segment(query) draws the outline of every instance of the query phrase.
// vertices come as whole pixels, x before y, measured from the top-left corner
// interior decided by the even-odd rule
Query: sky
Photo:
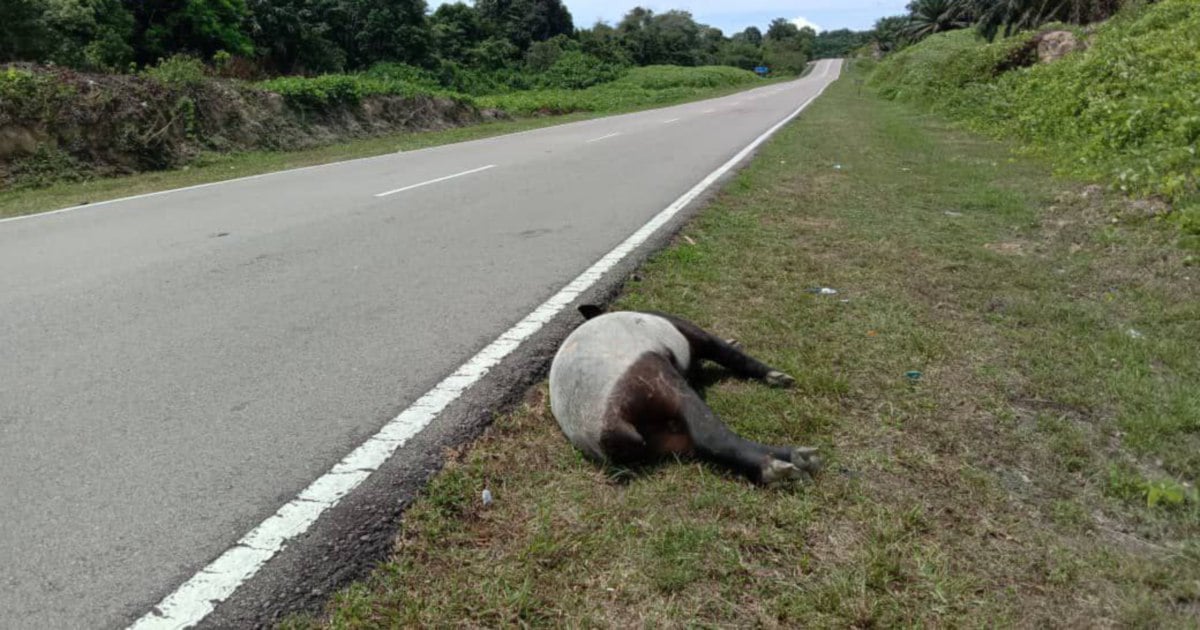
[[[571,12],[577,27],[589,27],[599,19],[614,24],[629,10],[636,6],[643,6],[658,12],[674,9],[689,10],[698,22],[719,28],[728,36],[753,25],[764,30],[773,18],[783,17],[820,30],[833,30],[843,28],[866,30],[880,17],[903,13],[908,0],[641,0],[562,0]],[[441,3],[436,0],[431,0],[431,8]]]

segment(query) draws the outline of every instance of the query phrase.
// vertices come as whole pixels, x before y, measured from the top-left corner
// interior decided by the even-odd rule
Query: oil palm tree
[[[915,41],[936,33],[968,27],[973,23],[972,6],[967,0],[915,0],[907,6],[910,14],[908,23],[905,28],[905,34],[911,39]]]
[[[1106,19],[1119,10],[1125,0],[972,0],[972,11],[978,18],[978,27],[981,34],[990,40],[1002,32],[1005,37],[1022,30],[1034,28],[1050,22],[1066,22],[1081,24]]]

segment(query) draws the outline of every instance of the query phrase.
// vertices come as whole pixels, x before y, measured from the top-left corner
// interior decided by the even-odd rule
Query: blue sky
[[[790,20],[802,19],[804,23],[812,24],[826,30],[849,28],[860,30],[870,28],[876,19],[883,16],[903,13],[908,0],[644,0],[563,0],[572,14],[577,27],[587,27],[599,19],[615,24],[630,8],[643,6],[658,12],[673,9],[689,10],[698,21],[717,27],[730,35],[753,25],[763,29],[773,18],[784,17]],[[431,7],[441,3],[436,0],[430,0]]]

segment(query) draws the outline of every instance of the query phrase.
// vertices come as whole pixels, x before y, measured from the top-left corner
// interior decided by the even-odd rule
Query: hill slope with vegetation
[[[1154,4],[1130,6],[1109,20],[1085,29],[1051,24],[990,42],[974,29],[936,34],[888,56],[877,68],[870,82],[886,96],[922,104],[996,136],[1011,137],[1052,158],[1062,171],[1107,183],[1132,195],[1156,197],[1175,206],[1187,232],[1200,233],[1200,87],[1200,4],[1187,0],[1166,0]],[[1036,46],[1042,32],[1067,29],[1080,49],[1050,63],[1038,63]]]

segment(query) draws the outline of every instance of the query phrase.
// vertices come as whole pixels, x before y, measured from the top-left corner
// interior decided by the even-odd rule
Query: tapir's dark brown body
[[[760,379],[777,386],[790,385],[793,379],[741,352],[737,347],[683,320],[658,313],[622,312],[600,315],[596,309],[580,309],[592,318],[567,337],[555,358],[550,373],[551,403],[554,415],[571,443],[594,459],[619,463],[649,462],[671,455],[695,455],[731,468],[753,480],[766,483],[786,478],[805,477],[819,466],[813,450],[772,447],[745,440],[728,429],[688,384],[685,374],[702,359],[713,360],[743,377]]]

